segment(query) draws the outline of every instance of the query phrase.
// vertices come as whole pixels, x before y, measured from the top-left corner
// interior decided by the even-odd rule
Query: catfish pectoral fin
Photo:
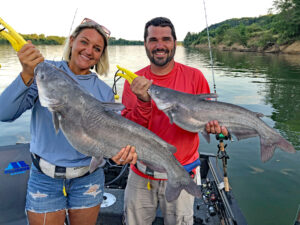
[[[208,144],[209,142],[210,144],[210,134],[205,131],[207,130],[203,130],[201,133],[203,137],[204,137]]]
[[[57,134],[59,130],[59,119],[60,115],[56,112],[53,112],[52,115],[53,122],[56,133]]]
[[[171,125],[172,123],[173,125],[173,117],[171,112],[169,111],[164,111],[167,115],[169,119]]]
[[[259,136],[258,132],[254,129],[245,127],[230,127],[229,131],[236,136],[237,140],[240,140],[249,138]]]

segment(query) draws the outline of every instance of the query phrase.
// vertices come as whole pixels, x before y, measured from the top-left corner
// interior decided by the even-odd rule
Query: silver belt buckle
[[[39,164],[41,171],[45,174],[50,177],[55,178],[55,165],[52,164],[48,162],[42,158],[40,158]]]

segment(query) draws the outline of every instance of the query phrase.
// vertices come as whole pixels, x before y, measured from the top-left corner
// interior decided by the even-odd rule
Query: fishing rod
[[[217,140],[219,140],[218,149],[217,158],[222,160],[224,175],[223,173],[224,180],[223,178],[224,184],[224,188],[225,192],[229,192],[229,185],[227,173],[227,161],[229,158],[226,151],[227,144],[224,144],[223,140],[227,140],[230,138],[227,136],[222,135],[224,134],[217,134],[216,137]]]
[[[216,86],[214,72],[214,63],[212,55],[211,45],[210,40],[209,30],[208,26],[207,17],[206,9],[205,0],[203,0],[204,11],[205,15],[206,27],[207,34],[208,44],[210,56],[210,62],[212,74],[213,80],[213,84],[214,92],[216,95]]]
[[[68,37],[71,35],[72,30],[75,18],[76,18],[76,13],[77,15],[78,8],[76,8],[73,18],[70,28],[69,34]]]
[[[300,225],[300,206],[299,204],[298,213],[297,211],[295,221],[294,225]]]
[[[229,158],[225,149],[227,146],[227,144],[224,145],[224,140],[231,140],[231,136],[229,132],[227,136],[225,136],[221,133],[216,135],[216,138],[219,142],[218,146],[218,150],[217,157],[222,160],[223,169],[223,173],[224,181],[223,179],[224,185],[225,193],[228,193],[229,191],[229,184],[227,172],[227,161]],[[212,70],[213,84],[214,92],[216,95],[216,86],[214,72],[214,63],[212,55],[212,51],[210,39],[209,30],[207,19],[207,14],[206,9],[205,0],[203,0],[204,11],[205,15],[206,27],[208,43],[209,50],[210,56],[211,72]],[[216,100],[217,102],[217,97]]]

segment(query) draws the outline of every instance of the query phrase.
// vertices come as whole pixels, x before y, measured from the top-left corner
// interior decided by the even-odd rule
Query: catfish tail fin
[[[288,141],[278,134],[277,134],[272,137],[273,138],[263,139],[261,137],[260,141],[261,145],[261,160],[264,162],[268,161],[273,155],[276,147],[280,148],[281,149],[286,152],[293,153],[295,153],[296,152],[293,146]]]
[[[194,179],[189,178],[188,184],[182,185],[184,184],[182,184],[177,187],[173,187],[170,183],[169,181],[168,181],[165,193],[166,199],[169,202],[176,200],[179,196],[182,190],[185,190],[190,194],[196,197],[197,198],[201,198],[202,194],[200,187],[192,180]]]

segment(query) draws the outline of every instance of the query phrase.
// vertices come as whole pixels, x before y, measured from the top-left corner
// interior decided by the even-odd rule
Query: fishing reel
[[[205,182],[202,185],[201,190],[203,194],[202,197],[203,200],[205,205],[207,206],[207,209],[209,216],[214,216],[217,214],[217,210],[218,198],[216,191],[213,184],[212,183],[208,177]]]
[[[230,133],[228,132],[227,136],[223,135],[222,133],[216,134],[216,140],[221,141],[228,140],[232,141],[232,137]]]
[[[230,139],[231,141],[231,136],[229,132],[227,136],[225,136],[222,134],[218,134],[216,135],[216,139],[219,140],[218,149],[217,155],[216,156],[217,158],[222,160],[223,168],[223,176],[225,193],[229,193],[229,183],[227,173],[227,161],[229,158],[229,157],[226,151],[227,144],[223,144],[225,143],[222,141]]]
[[[226,150],[225,150],[227,146],[227,144],[224,144],[223,141],[226,140],[231,140],[231,136],[229,132],[227,136],[225,136],[221,133],[216,135],[216,139],[219,140],[220,143],[218,145],[218,150],[217,155],[218,159],[225,159],[226,164],[229,157],[227,154]]]

